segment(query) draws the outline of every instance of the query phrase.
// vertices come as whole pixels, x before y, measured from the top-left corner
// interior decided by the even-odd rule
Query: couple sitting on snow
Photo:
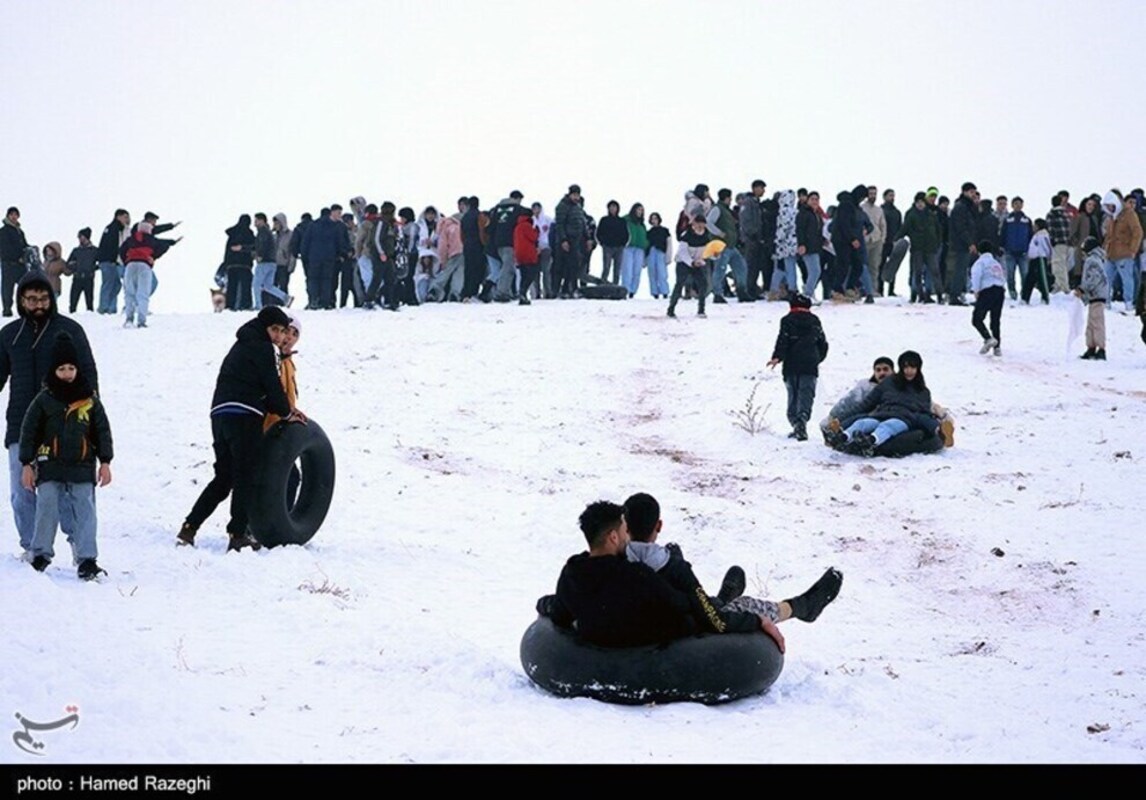
[[[772,637],[783,653],[785,642],[776,624],[793,617],[812,623],[839,592],[843,574],[830,567],[806,593],[778,602],[744,596],[745,572],[738,565],[729,568],[717,597],[708,596],[677,545],[655,543],[663,525],[657,500],[641,492],[630,497],[623,506],[602,500],[589,504],[580,516],[579,523],[590,549],[570,558],[560,574],[555,595],[546,595],[537,601],[537,611],[559,626],[575,628],[583,640],[602,647],[630,647],[658,644],[701,633],[763,632]]]
[[[945,447],[954,445],[954,420],[946,409],[933,403],[922,372],[922,358],[916,351],[906,351],[898,357],[899,372],[894,372],[890,357],[881,357],[874,360],[872,377],[860,382],[833,407],[821,425],[825,443],[837,450],[868,456],[875,455],[877,449],[894,437],[911,430],[922,431],[926,438],[941,436]]]

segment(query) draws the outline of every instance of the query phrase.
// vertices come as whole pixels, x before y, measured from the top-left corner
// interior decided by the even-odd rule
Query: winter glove
[[[536,604],[536,610],[539,615],[548,618],[552,618],[556,603],[556,595],[547,595],[539,598]]]

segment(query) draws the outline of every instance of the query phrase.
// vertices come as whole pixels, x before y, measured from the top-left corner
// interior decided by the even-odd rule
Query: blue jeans
[[[152,268],[144,262],[132,262],[127,265],[125,273],[124,292],[126,318],[128,322],[135,321],[140,327],[145,326],[153,280]]]
[[[374,272],[373,263],[370,257],[366,255],[362,255],[357,259],[357,263],[359,274],[363,287],[368,289],[372,286]],[[373,302],[374,298],[367,293],[366,302]]]
[[[769,290],[773,292],[778,291],[782,281],[786,284],[789,294],[798,292],[797,260],[795,256],[786,256],[786,257],[774,259],[775,263]]]
[[[278,299],[281,305],[285,305],[288,299],[288,295],[276,286],[274,282],[277,271],[277,264],[273,262],[260,262],[255,266],[253,290],[254,294],[254,309],[259,311],[262,307],[262,296],[264,292]]]
[[[907,423],[902,420],[895,418],[880,421],[872,418],[861,418],[852,423],[846,430],[847,437],[850,442],[857,433],[872,433],[877,446],[881,445],[895,436],[907,431],[909,427]]]
[[[1020,278],[1020,284],[1025,281],[1027,274],[1029,260],[1027,255],[1023,254],[1004,253],[1004,264],[1007,274],[1007,282],[1008,294],[1012,300],[1016,298],[1015,267],[1018,267]]]
[[[99,262],[98,266],[100,271],[101,283],[97,312],[103,314],[117,314],[117,301],[121,286],[121,282],[117,264],[113,262]]]
[[[667,254],[651,246],[647,256],[647,264],[649,276],[650,292],[655,296],[667,296],[670,291],[667,270]]]
[[[804,294],[810,298],[815,299],[815,291],[819,283],[821,273],[820,254],[806,253],[802,256],[807,272],[807,278],[804,289]]]
[[[19,459],[19,443],[14,443],[8,447],[8,454],[10,478],[10,498],[15,524],[18,532],[21,548],[25,550],[31,550],[35,530],[36,504],[36,494],[22,487],[21,481],[23,466]]]
[[[1110,309],[1114,293],[1116,276],[1121,282],[1124,302],[1132,305],[1135,297],[1134,292],[1136,287],[1134,274],[1136,265],[1134,257],[1115,261],[1107,260],[1104,265],[1104,270],[1106,274],[1108,294],[1106,305]]]
[[[492,255],[486,254],[487,265],[488,267],[486,279],[496,285],[499,281],[502,268],[502,262],[497,258]]]
[[[741,297],[747,290],[747,263],[744,257],[736,247],[726,247],[721,253],[714,264],[713,285],[713,294],[723,296],[726,268],[731,267],[737,293]]]
[[[34,555],[43,555],[50,559],[54,557],[53,548],[57,527],[63,528],[71,544],[74,558],[78,561],[97,558],[96,533],[95,483],[69,483],[46,481],[37,486],[38,499],[35,518],[35,534],[31,549]]]
[[[621,262],[621,285],[627,289],[631,297],[639,290],[642,271],[645,265],[645,253],[643,248],[635,247],[625,247],[622,253]]]

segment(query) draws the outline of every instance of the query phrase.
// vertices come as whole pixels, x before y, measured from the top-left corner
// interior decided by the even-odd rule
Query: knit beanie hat
[[[1082,249],[1085,253],[1089,253],[1099,247],[1098,241],[1095,237],[1091,236],[1086,238],[1082,245]]]
[[[294,313],[288,313],[287,315],[289,319],[289,327],[293,328],[300,336],[302,332],[302,327],[301,320],[298,314]]]
[[[257,318],[264,327],[268,327],[272,325],[279,325],[283,327],[288,327],[291,321],[287,313],[278,306],[267,306],[258,313]]]
[[[794,293],[790,295],[789,300],[790,308],[810,309],[812,306],[812,302],[811,298],[804,294],[800,293]]]
[[[56,338],[51,351],[51,367],[52,371],[65,364],[70,364],[78,367],[79,362],[78,357],[78,352],[70,335],[66,333],[61,333]]]

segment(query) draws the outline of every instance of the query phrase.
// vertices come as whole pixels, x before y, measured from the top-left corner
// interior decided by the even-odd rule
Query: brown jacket
[[[1108,233],[1104,241],[1104,246],[1109,261],[1117,261],[1136,257],[1143,238],[1143,230],[1140,222],[1135,212],[1124,206],[1111,222]]]
[[[48,277],[54,293],[59,296],[62,290],[61,277],[67,268],[67,264],[62,255],[61,244],[53,241],[45,245],[43,251],[44,270]],[[53,253],[49,257],[49,248]]]

